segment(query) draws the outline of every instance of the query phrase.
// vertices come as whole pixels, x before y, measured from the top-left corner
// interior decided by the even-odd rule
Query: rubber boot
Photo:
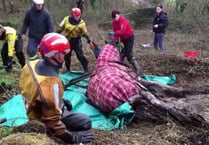
[[[84,73],[88,72],[88,61],[86,59],[85,57],[85,59],[81,61],[81,62],[83,69]]]
[[[133,57],[130,62],[132,65],[137,75],[137,76],[141,76],[142,75],[140,69],[140,67],[138,63],[136,58],[134,57]]]
[[[71,61],[71,52],[69,52],[69,53],[65,55],[64,60],[65,58],[64,66],[65,64],[65,71],[70,71]]]

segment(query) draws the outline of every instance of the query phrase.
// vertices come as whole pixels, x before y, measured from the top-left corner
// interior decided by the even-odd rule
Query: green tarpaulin
[[[172,74],[168,76],[161,76],[149,75],[145,75],[141,76],[142,78],[146,80],[155,81],[161,83],[161,84],[170,85],[174,84],[176,80],[176,76],[173,74]]]
[[[87,99],[85,95],[86,90],[85,88],[80,86],[87,86],[88,84],[88,79],[85,80],[80,82],[79,81],[79,85],[74,85],[70,87],[68,87],[66,91],[64,93],[64,98],[71,101],[71,102],[73,106],[73,112],[85,113],[86,115],[90,116],[90,117],[92,121],[92,127],[95,128],[105,130],[111,130],[117,128],[124,128],[127,123],[131,121],[134,115],[134,113],[131,107],[128,103],[125,103],[120,106],[114,110],[107,116],[103,114],[98,110],[94,107],[86,102]],[[0,119],[3,118],[7,118],[7,121],[1,125],[10,126],[16,126],[21,125],[27,122],[28,120],[27,116],[26,115],[26,110],[25,110],[23,98],[21,94],[20,94],[13,97],[8,101],[1,106],[0,109]],[[175,77],[174,75],[167,77],[149,76],[145,77],[146,75],[142,77],[149,80],[151,77],[151,80],[158,81],[165,84],[170,84],[175,82]],[[80,72],[70,72],[65,74],[61,74],[60,77],[63,81],[65,85],[70,79],[76,78],[82,75],[84,73]]]

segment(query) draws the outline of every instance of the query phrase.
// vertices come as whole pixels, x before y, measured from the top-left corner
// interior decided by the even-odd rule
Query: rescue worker
[[[21,32],[22,34],[22,38],[26,40],[26,36],[25,35],[27,31],[28,28],[29,30],[28,35],[29,37],[27,49],[27,54],[30,58],[32,60],[37,58],[37,47],[40,42],[42,37],[46,34],[54,31],[52,19],[49,13],[45,8],[44,10],[44,0],[33,0],[32,7],[26,11],[23,23]]]
[[[0,25],[0,40],[2,40],[4,41],[1,52],[2,62],[3,60],[3,65],[8,73],[9,72],[12,70],[13,58],[14,54],[15,54],[22,68],[25,64],[25,57],[23,51],[23,41],[19,32],[13,28],[8,26],[4,26]]]
[[[71,50],[65,57],[65,61],[66,69],[69,70],[70,70],[71,60],[72,51],[74,50],[78,59],[82,65],[84,72],[88,72],[88,61],[84,55],[83,53],[82,46],[82,41],[81,37],[85,37],[88,43],[90,44],[92,43],[87,33],[87,29],[85,21],[82,19],[81,18],[81,10],[78,8],[72,8],[71,12],[71,16],[67,16],[65,17],[64,18],[59,25],[59,27],[57,31],[59,33],[64,32],[64,34],[69,41],[72,49]]]
[[[139,63],[138,65],[137,59],[134,55],[133,53],[134,37],[134,31],[133,29],[126,18],[123,16],[119,14],[121,13],[117,10],[113,10],[111,14],[112,20],[112,30],[114,31],[109,32],[109,35],[113,37],[114,40],[119,40],[123,43],[124,47],[123,51],[121,53],[121,63],[122,61],[123,63],[126,56],[130,64],[132,64],[132,65],[135,70],[137,74],[137,75],[141,75],[140,68]]]
[[[88,102],[97,108],[102,112],[107,114],[122,104],[126,102],[130,102],[130,104],[132,104],[139,100],[140,102],[140,95],[139,95],[141,90],[138,89],[136,85],[137,79],[136,73],[120,62],[120,54],[118,50],[117,45],[114,41],[109,44],[107,44],[103,46],[97,59],[96,66],[92,76],[89,81],[87,91]]]
[[[64,86],[58,75],[59,75],[59,69],[61,68],[64,61],[64,55],[70,51],[70,46],[68,40],[62,35],[55,33],[47,33],[42,39],[38,47],[43,59],[38,59],[27,63],[23,69],[21,74],[20,81],[20,86],[21,92],[25,99],[25,102],[27,113],[29,120],[37,120],[42,122],[46,125],[47,131],[51,134],[49,135],[55,136],[61,139],[66,143],[85,143],[90,142],[94,139],[93,135],[89,132],[78,132],[76,135],[71,132],[74,131],[88,131],[91,127],[91,122],[89,117],[84,114],[73,113],[69,112],[71,109],[71,105],[67,104],[68,112],[62,112],[61,106],[62,104],[62,99],[64,91]],[[62,113],[63,115],[61,119]]]

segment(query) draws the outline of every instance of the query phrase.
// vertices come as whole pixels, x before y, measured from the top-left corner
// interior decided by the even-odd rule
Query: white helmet
[[[34,0],[32,1],[36,4],[44,4],[44,0]]]

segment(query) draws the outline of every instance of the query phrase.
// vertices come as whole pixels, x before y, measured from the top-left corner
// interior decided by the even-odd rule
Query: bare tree
[[[4,0],[2,0],[3,11],[4,9],[5,13],[7,9],[6,8],[6,1]]]

